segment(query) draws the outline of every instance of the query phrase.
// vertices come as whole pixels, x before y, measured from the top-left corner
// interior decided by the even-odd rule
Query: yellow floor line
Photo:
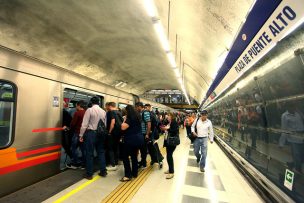
[[[109,203],[114,202],[116,203],[120,199],[129,191],[130,187],[131,187],[137,183],[139,181],[140,181],[143,176],[150,171],[152,167],[150,167],[140,172],[139,176],[137,178],[133,180],[128,182],[122,183],[106,197],[102,202],[103,203]]]
[[[87,181],[71,191],[58,199],[55,201],[53,202],[56,203],[60,203],[72,196],[74,194],[78,192],[89,185],[94,182],[100,178],[102,178],[98,175],[96,176],[91,180]]]
[[[148,167],[148,168],[140,172],[138,177],[137,178],[133,180],[128,182],[122,183],[115,189],[104,199],[103,198],[102,203],[113,203],[128,202],[133,198],[136,193],[141,187],[148,178],[151,172],[153,167],[151,166]],[[165,152],[165,148],[162,148],[161,151],[162,155]]]

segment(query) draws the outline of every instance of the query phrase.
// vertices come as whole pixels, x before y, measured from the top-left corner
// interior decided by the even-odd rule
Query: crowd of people
[[[164,134],[164,143],[163,145],[166,149],[166,158],[169,170],[165,171],[166,179],[170,179],[174,177],[174,167],[173,154],[177,146],[180,143],[179,132],[180,127],[186,127],[188,136],[194,144],[194,150],[197,160],[202,172],[204,172],[207,146],[207,137],[211,135],[210,140],[213,141],[212,123],[206,117],[206,112],[200,117],[196,118],[195,114],[189,115],[184,115],[180,113],[176,113],[153,111],[151,105],[138,102],[133,106],[128,104],[122,111],[116,107],[116,103],[112,102],[106,103],[105,110],[100,107],[100,102],[98,97],[92,97],[88,106],[83,100],[76,103],[76,110],[72,115],[65,108],[63,112],[63,122],[64,138],[63,142],[68,142],[66,137],[70,138],[70,145],[63,143],[66,153],[70,158],[70,163],[66,164],[66,168],[77,169],[79,168],[87,170],[83,177],[87,179],[92,179],[94,171],[94,151],[96,151],[100,176],[106,177],[109,171],[117,171],[119,162],[122,161],[124,168],[124,176],[119,180],[125,182],[137,177],[140,168],[145,169],[147,166],[147,155],[150,155],[151,159],[150,165],[157,163],[162,169],[164,158],[159,148],[158,141],[160,134]],[[81,159],[79,152],[81,150]]]
[[[159,148],[158,141],[160,134],[165,134],[164,147],[166,148],[167,156],[168,169],[165,173],[168,180],[174,177],[174,172],[173,153],[179,143],[179,127],[184,127],[186,116],[180,113],[175,113],[152,111],[151,104],[136,103],[135,106],[127,105],[122,111],[116,107],[116,103],[112,102],[106,103],[105,110],[100,107],[100,101],[98,97],[92,97],[89,105],[82,101],[76,102],[76,109],[73,113],[69,112],[64,107],[63,114],[63,144],[66,153],[70,158],[70,163],[66,164],[66,168],[77,169],[79,168],[87,170],[83,177],[87,179],[92,179],[94,168],[94,151],[96,151],[100,176],[106,177],[109,171],[117,171],[119,162],[122,161],[125,173],[121,180],[122,182],[129,181],[133,178],[137,177],[139,168],[143,169],[147,167],[147,155],[150,155],[151,159],[150,165],[157,163],[162,169],[164,158]]]

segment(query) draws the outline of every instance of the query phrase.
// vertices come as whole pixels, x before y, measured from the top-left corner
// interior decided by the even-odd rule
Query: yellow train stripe
[[[91,180],[89,180],[79,186],[68,193],[61,197],[55,201],[53,202],[56,203],[60,203],[67,199],[73,195],[86,187],[97,180],[101,178],[98,174],[97,176],[96,176]]]

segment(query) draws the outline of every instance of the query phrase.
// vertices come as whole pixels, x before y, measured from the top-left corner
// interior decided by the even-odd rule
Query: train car
[[[67,104],[66,108],[72,113],[76,102],[80,100],[89,101],[92,96],[99,96],[102,108],[106,102],[116,102],[119,108],[123,108],[129,104],[133,105],[135,101],[140,100],[137,96],[118,90],[113,87],[62,68],[24,55],[6,48],[0,48],[0,159],[0,197],[10,193],[60,172],[60,160],[62,157],[61,148],[63,103]],[[145,100],[144,102],[148,102],[159,108],[167,109],[165,106]]]

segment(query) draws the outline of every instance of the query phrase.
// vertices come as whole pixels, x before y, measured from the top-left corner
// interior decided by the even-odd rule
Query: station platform
[[[143,202],[147,203],[164,202],[172,202],[193,203],[200,202],[204,203],[213,202],[236,202],[257,203],[263,201],[216,143],[208,144],[208,150],[206,172],[202,173],[197,166],[192,146],[186,136],[185,130],[181,129],[180,132],[181,143],[174,152],[175,175],[173,179],[167,180],[164,173],[168,168],[165,159],[163,168],[159,169],[158,165],[150,166],[140,172],[139,177],[123,184],[119,180],[123,175],[123,165],[119,165],[119,170],[110,172],[106,178],[101,177],[96,174],[92,180],[80,179],[83,171],[79,170],[68,170],[56,176],[19,191],[1,199],[0,202],[18,202],[18,198],[24,202],[41,202],[50,203],[54,202],[75,203],[125,202],[139,203]],[[30,199],[29,194],[38,196]],[[161,148],[162,153],[165,155],[165,148]],[[159,143],[160,148],[163,143]],[[47,189],[42,189],[46,187],[50,187]],[[40,194],[40,198],[36,199]],[[60,185],[56,186],[57,182]]]

